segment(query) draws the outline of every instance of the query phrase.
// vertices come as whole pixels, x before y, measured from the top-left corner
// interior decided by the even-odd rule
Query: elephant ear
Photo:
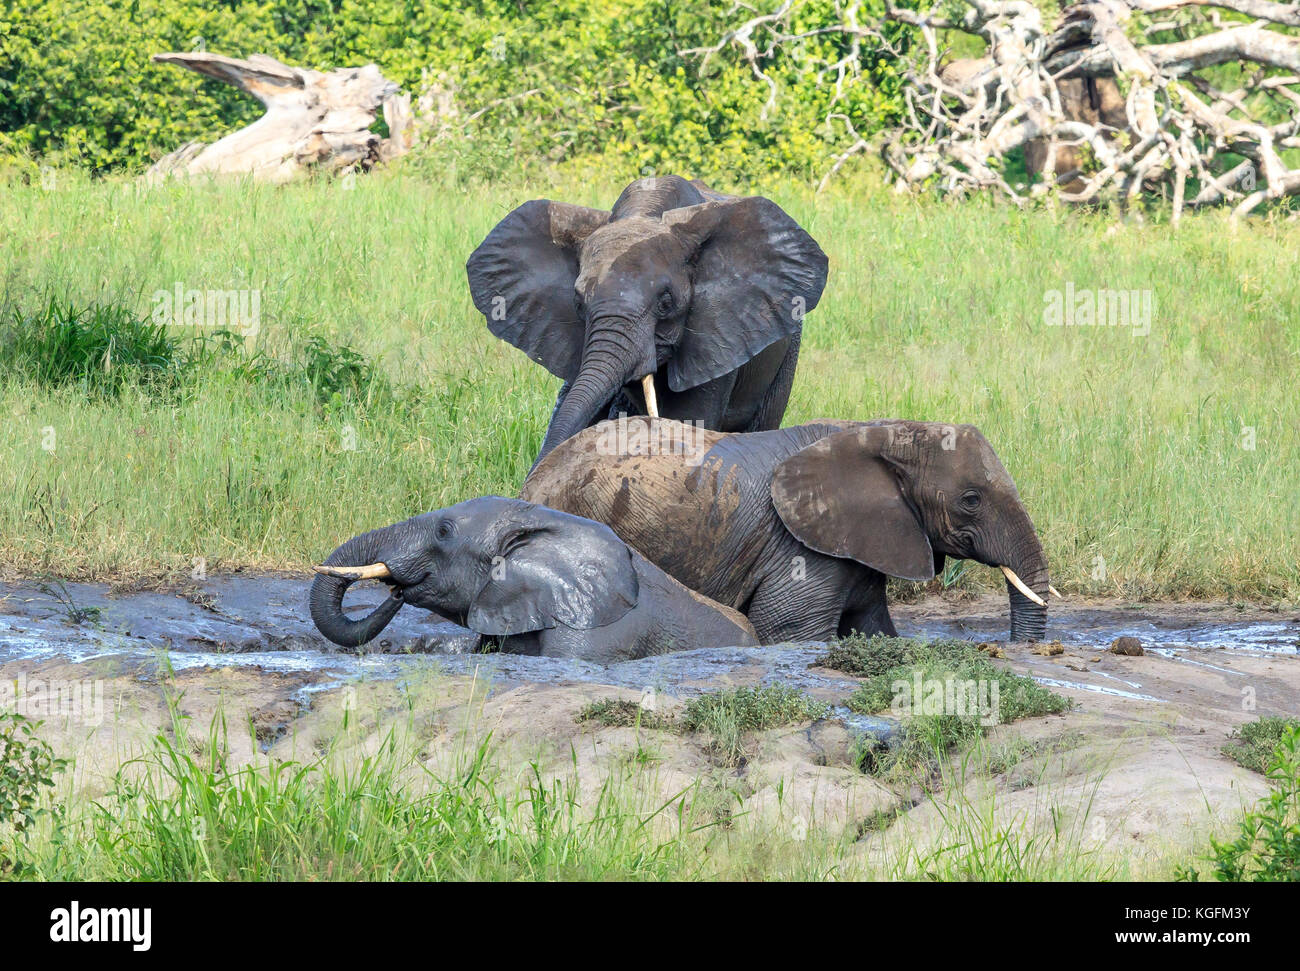
[[[638,602],[639,586],[630,549],[608,526],[544,507],[520,503],[527,511],[503,526],[490,577],[471,603],[466,620],[469,628],[481,634],[501,636],[553,628],[558,625],[580,630],[606,626],[622,618]]]
[[[883,427],[864,427],[834,433],[813,443],[776,466],[770,490],[777,513],[791,534],[811,549],[829,555],[851,559],[886,574],[909,580],[926,580],[933,577],[937,561],[925,532],[900,488],[896,472],[881,455],[890,430]]]
[[[585,333],[584,324],[574,306],[574,285],[579,271],[579,249],[590,233],[609,220],[609,212],[547,200],[532,200],[515,209],[496,226],[471,255],[466,266],[473,303],[486,319],[490,332],[518,348],[555,375],[569,381],[578,373]]]
[[[668,383],[674,391],[684,391],[741,367],[772,343],[800,333],[804,314],[816,307],[826,283],[828,259],[815,240],[776,204],[762,197],[727,198],[709,190],[710,200],[697,205],[665,212],[663,219],[695,253],[692,301],[681,342],[668,365]]]

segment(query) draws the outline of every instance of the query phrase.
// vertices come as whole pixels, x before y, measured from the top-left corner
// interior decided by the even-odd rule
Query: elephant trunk
[[[538,461],[556,446],[589,426],[598,418],[602,418],[620,389],[629,381],[653,370],[653,364],[641,360],[645,356],[629,333],[632,329],[623,318],[594,322],[585,348],[580,369],[552,418],[538,457]]]
[[[317,575],[309,593],[310,614],[319,631],[332,642],[344,647],[358,647],[377,637],[388,624],[403,604],[399,593],[395,587],[388,599],[363,619],[352,621],[343,612],[343,597],[355,579],[329,575]],[[375,530],[352,538],[337,548],[326,561],[325,566],[362,566],[384,561],[386,530]]]
[[[1046,601],[1049,595],[1049,571],[1046,557],[1034,528],[1027,515],[1022,515],[1023,520],[1012,533],[1016,540],[1009,546],[1006,554],[998,560],[998,564],[1011,570],[1024,586],[1035,594],[1040,603],[1025,595],[1008,576],[1007,583],[1011,619],[1010,640],[1015,641],[1039,641],[1045,637],[1047,617]]]

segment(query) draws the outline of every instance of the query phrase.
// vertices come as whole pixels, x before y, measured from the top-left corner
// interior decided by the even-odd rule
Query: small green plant
[[[997,666],[973,644],[955,639],[928,640],[879,637],[849,637],[833,644],[818,663],[864,678],[863,684],[845,701],[850,709],[867,715],[893,710],[902,700],[904,723],[889,745],[867,743],[859,747],[860,766],[871,775],[890,777],[932,776],[939,760],[955,747],[968,745],[985,734],[989,726],[1068,710],[1069,702],[1028,678]],[[973,686],[975,699],[958,699],[949,688],[965,690]],[[931,704],[931,688],[939,704]]]
[[[1274,761],[1278,747],[1289,732],[1300,730],[1300,718],[1262,717],[1235,730],[1220,751],[1244,767],[1260,773],[1267,773]]]
[[[688,731],[709,733],[709,750],[722,765],[733,768],[745,761],[745,736],[750,733],[825,717],[830,713],[830,706],[811,697],[801,690],[781,685],[745,687],[704,694],[688,702],[682,711],[681,724]]]
[[[37,589],[57,602],[70,624],[77,625],[87,621],[92,622],[97,621],[101,612],[101,607],[84,607],[78,604],[64,581],[56,578],[52,583],[42,583],[38,585]]]
[[[49,812],[41,807],[43,791],[54,786],[54,777],[66,767],[66,761],[55,757],[52,747],[37,734],[41,724],[13,711],[0,711],[0,876],[23,875],[26,867],[16,859],[17,844],[24,841],[29,830],[39,817]]]
[[[642,727],[654,730],[673,730],[678,726],[671,716],[661,715],[647,710],[635,701],[613,698],[605,698],[585,704],[576,717],[577,723],[595,722],[605,727]]]
[[[1266,773],[1273,790],[1239,821],[1237,837],[1227,841],[1211,840],[1210,864],[1212,876],[1222,882],[1261,881],[1300,881],[1300,728],[1293,719],[1260,719],[1271,723],[1286,722],[1270,757]],[[1193,865],[1178,869],[1178,879],[1193,881],[1200,879],[1200,873]]]

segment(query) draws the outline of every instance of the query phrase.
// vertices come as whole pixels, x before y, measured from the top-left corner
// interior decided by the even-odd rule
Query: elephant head
[[[311,615],[320,632],[337,644],[354,648],[378,636],[404,602],[430,609],[483,635],[504,636],[551,628],[561,624],[578,630],[613,624],[638,602],[638,582],[629,548],[606,526],[528,502],[492,496],[474,499],[356,536],[337,548],[320,568],[310,592]],[[354,621],[343,615],[343,597],[350,584],[369,577],[390,584],[390,597],[367,617]]]
[[[775,471],[770,492],[778,514],[793,536],[817,552],[853,559],[886,574],[910,580],[926,580],[942,569],[945,555],[962,558],[1001,568],[1006,577],[1010,607],[1012,640],[1040,640],[1046,632],[1046,596],[1056,591],[1050,586],[1047,560],[1035,530],[1012,479],[983,435],[974,426],[898,421],[872,422],[828,435],[785,460]]]
[[[485,315],[490,330],[569,383],[569,391],[557,408],[541,450],[541,455],[604,415],[622,388],[665,368],[670,389],[681,392],[735,371],[776,341],[799,334],[804,313],[816,306],[825,284],[828,260],[815,241],[773,202],[761,197],[730,197],[713,192],[702,184],[671,176],[638,180],[626,188],[610,212],[545,200],[529,201],[503,218],[468,259],[467,270],[474,305]]]

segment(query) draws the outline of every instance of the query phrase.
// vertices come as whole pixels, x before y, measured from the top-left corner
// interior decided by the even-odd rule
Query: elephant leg
[[[847,602],[844,612],[839,621],[839,635],[843,637],[857,633],[869,636],[876,634],[897,637],[897,632],[889,613],[886,593],[887,579],[885,575],[869,569],[856,585]]]
[[[841,616],[838,632],[839,636],[846,637],[856,633],[868,636],[879,634],[892,637],[899,635],[891,619],[886,602],[882,601],[879,605],[854,611],[847,611]]]
[[[745,611],[762,645],[790,641],[825,641],[834,638],[838,631],[838,620],[843,610],[843,594],[831,585],[819,584],[810,579],[798,583],[782,582],[765,582],[759,586]]]
[[[752,419],[745,431],[763,431],[776,429],[780,427],[791,394],[798,358],[801,339],[801,334],[796,333],[789,341],[786,353],[775,376]]]

